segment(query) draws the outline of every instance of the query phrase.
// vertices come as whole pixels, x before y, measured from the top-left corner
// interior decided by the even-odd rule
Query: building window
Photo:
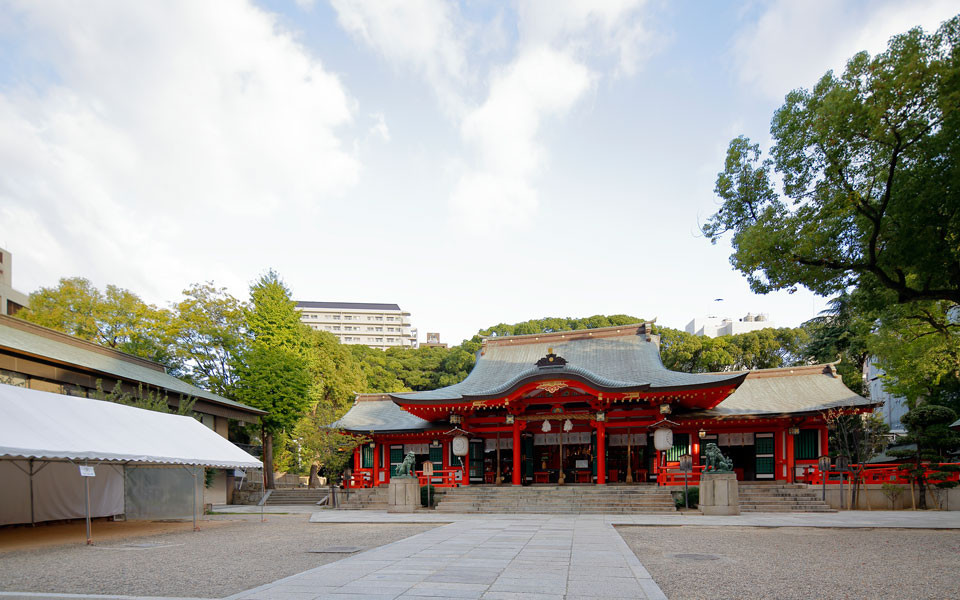
[[[391,316],[387,316],[386,319],[388,321],[394,321],[395,318]]]
[[[340,320],[340,315],[331,315],[331,318],[334,320]]]
[[[382,316],[378,316],[374,318],[376,319],[374,320],[379,321],[383,321],[383,317]]]
[[[378,337],[374,339],[376,340],[374,341],[379,342],[383,342],[383,338],[382,337]]]
[[[818,431],[814,429],[802,429],[795,438],[794,443],[796,460],[813,460],[817,459],[818,453]]]

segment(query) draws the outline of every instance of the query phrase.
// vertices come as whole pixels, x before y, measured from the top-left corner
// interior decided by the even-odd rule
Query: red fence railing
[[[463,483],[463,471],[460,469],[444,469],[442,470],[434,470],[433,475],[429,476],[424,475],[423,471],[416,471],[420,486],[431,485],[435,487],[457,487]]]
[[[851,464],[848,471],[844,473],[843,481],[848,482],[859,473],[861,483],[870,484],[897,483],[909,485],[910,479],[898,463],[879,463],[861,466],[856,464]],[[798,477],[798,481],[814,485],[823,485],[822,473],[817,465],[811,465],[804,468],[802,475]],[[960,482],[960,472],[949,473],[947,477],[934,479],[929,476],[938,470],[927,467],[926,471],[927,481],[931,483],[938,483],[944,481],[951,481]],[[828,471],[826,484],[840,484],[841,480],[836,471]],[[959,467],[960,463],[941,463],[941,465]]]
[[[683,486],[686,478],[687,485],[698,485],[700,480],[700,476],[705,467],[701,465],[695,465],[692,473],[685,473],[678,468],[672,467],[661,468],[658,472],[657,477],[657,484],[660,486]]]

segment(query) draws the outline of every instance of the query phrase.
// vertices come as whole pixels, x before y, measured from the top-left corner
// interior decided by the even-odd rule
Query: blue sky
[[[414,325],[454,343],[491,324],[541,317],[628,313],[681,329],[694,316],[766,312],[776,325],[796,326],[825,305],[806,291],[755,296],[728,263],[729,246],[704,241],[697,228],[717,207],[712,188],[729,140],[742,132],[766,146],[770,118],[789,89],[808,86],[859,50],[881,51],[889,36],[918,25],[931,29],[957,12],[956,2],[678,2],[621,0],[606,2],[443,3],[434,0],[237,2],[2,2],[0,28],[0,244],[15,254],[14,286],[26,292],[74,274],[130,288],[156,304],[174,301],[191,282],[212,280],[243,296],[249,283],[268,267],[278,269],[298,299],[394,302],[413,313]]]

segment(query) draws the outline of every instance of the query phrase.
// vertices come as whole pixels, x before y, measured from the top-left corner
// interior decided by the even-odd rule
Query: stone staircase
[[[605,513],[676,513],[674,501],[668,488],[642,484],[638,485],[576,486],[488,486],[472,485],[448,490],[436,508],[437,512],[456,513]]]
[[[739,505],[741,513],[750,512],[837,512],[826,503],[821,500],[821,493],[805,484],[792,484],[768,482],[739,482]]]
[[[329,492],[329,488],[290,488],[288,489],[281,488],[274,489],[265,502],[265,506],[288,505],[311,505],[315,504],[328,496]]]
[[[388,486],[382,485],[375,488],[365,488],[351,489],[348,494],[341,489],[338,496],[340,504],[337,508],[348,510],[379,510],[384,511],[388,509]]]

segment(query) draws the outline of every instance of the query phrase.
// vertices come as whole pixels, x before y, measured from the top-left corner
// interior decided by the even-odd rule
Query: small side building
[[[170,406],[178,406],[182,398],[195,398],[193,409],[205,426],[227,439],[231,420],[246,424],[256,424],[266,412],[201,389],[168,374],[160,364],[82,340],[52,329],[36,325],[10,316],[0,315],[0,384],[9,385],[71,396],[94,397],[98,383],[108,393],[118,382],[125,391],[135,393],[140,387],[167,395]],[[205,502],[219,504],[229,502],[228,495],[234,486],[232,470],[218,472],[211,487],[205,489]]]

